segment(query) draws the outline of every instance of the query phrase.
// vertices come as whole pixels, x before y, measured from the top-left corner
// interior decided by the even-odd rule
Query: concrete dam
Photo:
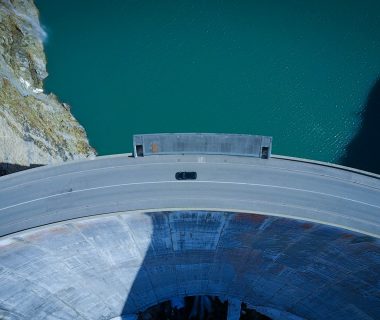
[[[168,135],[135,135],[133,154],[98,157],[94,159],[38,168],[0,178],[0,319],[136,319],[139,312],[165,301],[192,296],[214,296],[228,302],[228,320],[239,319],[242,303],[274,320],[354,319],[375,320],[380,317],[380,177],[370,173],[325,163],[272,155],[270,137],[234,135],[172,134]],[[177,180],[177,172],[196,172],[196,179]]]

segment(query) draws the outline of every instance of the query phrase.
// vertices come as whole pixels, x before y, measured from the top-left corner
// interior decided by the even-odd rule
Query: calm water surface
[[[170,132],[216,132],[261,134],[274,136],[274,153],[334,162],[338,162],[344,154],[346,147],[360,128],[361,118],[360,113],[365,107],[368,95],[380,73],[380,2],[367,0],[357,1],[182,1],[125,1],[83,1],[71,0],[59,1],[37,0],[42,22],[48,33],[46,47],[49,76],[45,82],[46,90],[56,93],[62,100],[72,105],[72,112],[86,129],[91,143],[101,155],[127,152],[131,152],[131,136],[135,133]]]

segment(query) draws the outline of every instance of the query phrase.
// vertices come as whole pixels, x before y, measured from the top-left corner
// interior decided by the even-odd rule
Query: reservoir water
[[[370,93],[373,89],[380,74],[380,2],[376,0],[346,1],[254,1],[236,0],[194,1],[110,0],[76,1],[72,0],[58,1],[37,0],[36,4],[41,14],[41,21],[48,34],[45,46],[47,55],[49,76],[45,83],[45,90],[57,94],[61,100],[70,104],[74,115],[86,129],[90,142],[101,155],[127,152],[131,151],[131,135],[137,133],[174,132],[217,132],[271,135],[274,139],[273,153],[340,163],[344,163],[354,138],[360,136],[361,123],[369,120],[364,119]],[[368,145],[379,142],[371,135]],[[371,117],[380,115],[377,110]]]

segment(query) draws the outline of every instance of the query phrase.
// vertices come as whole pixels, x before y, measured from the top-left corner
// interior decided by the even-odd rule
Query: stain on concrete
[[[138,312],[174,297],[205,295],[217,296],[223,299],[236,299],[250,306],[259,306],[270,317],[277,313],[292,319],[376,319],[380,313],[380,243],[378,239],[342,229],[309,222],[245,213],[206,211],[158,211],[154,212],[129,212],[77,220],[35,229],[12,236],[0,238],[0,310],[5,310],[0,315],[5,319],[43,319],[49,316],[61,319],[109,319]]]

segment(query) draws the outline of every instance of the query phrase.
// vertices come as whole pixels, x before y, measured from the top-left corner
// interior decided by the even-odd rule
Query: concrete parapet
[[[165,133],[161,134],[145,134],[133,136],[133,145],[135,157],[139,157],[153,155],[178,154],[213,154],[236,155],[263,158],[267,159],[271,156],[272,142],[272,137],[254,135],[234,134],[200,133]]]

